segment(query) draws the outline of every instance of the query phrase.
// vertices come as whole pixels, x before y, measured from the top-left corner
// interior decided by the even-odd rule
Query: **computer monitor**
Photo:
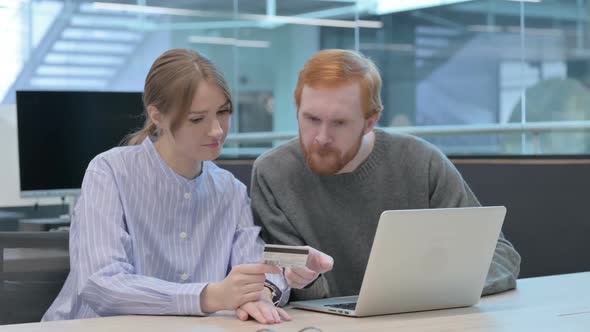
[[[74,91],[17,91],[17,123],[21,197],[62,196],[79,194],[85,171],[89,163],[96,155],[119,145],[125,136],[143,125],[144,120],[143,115],[142,92],[96,92]]]

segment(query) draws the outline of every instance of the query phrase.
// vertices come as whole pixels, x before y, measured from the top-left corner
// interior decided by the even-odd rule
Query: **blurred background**
[[[358,50],[371,58],[379,67],[384,81],[382,93],[385,110],[378,125],[388,130],[414,133],[434,143],[450,156],[507,155],[521,156],[538,155],[578,156],[588,154],[590,139],[588,135],[590,107],[590,0],[214,0],[138,0],[134,1],[30,0],[0,0],[0,37],[4,44],[0,57],[0,131],[3,155],[12,169],[2,173],[7,183],[18,181],[18,176],[5,175],[18,173],[15,105],[17,90],[108,91],[141,92],[149,66],[165,50],[178,47],[195,49],[211,58],[223,71],[231,87],[237,106],[223,158],[251,158],[297,134],[293,93],[299,71],[307,60],[320,49],[341,48]],[[123,110],[136,116],[143,112],[140,106]]]

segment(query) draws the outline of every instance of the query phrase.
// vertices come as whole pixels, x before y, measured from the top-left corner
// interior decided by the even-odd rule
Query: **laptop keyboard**
[[[354,303],[349,303],[331,304],[327,304],[324,306],[334,308],[350,310],[355,310],[356,306],[356,302],[352,302]]]

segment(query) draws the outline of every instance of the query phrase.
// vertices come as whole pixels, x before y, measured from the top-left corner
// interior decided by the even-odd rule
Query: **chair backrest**
[[[69,237],[69,232],[0,232],[0,324],[12,324],[39,321],[61,289],[69,272],[69,257],[68,253]]]

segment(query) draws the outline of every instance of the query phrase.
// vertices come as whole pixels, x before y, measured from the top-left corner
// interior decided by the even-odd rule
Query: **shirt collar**
[[[202,182],[208,169],[208,163],[203,161],[201,174],[193,179],[188,179],[176,173],[162,158],[156,148],[152,140],[154,138],[147,136],[142,143],[142,146],[147,153],[151,162],[156,169],[157,173],[161,174],[163,178],[173,182],[186,189],[187,188],[194,191]]]

